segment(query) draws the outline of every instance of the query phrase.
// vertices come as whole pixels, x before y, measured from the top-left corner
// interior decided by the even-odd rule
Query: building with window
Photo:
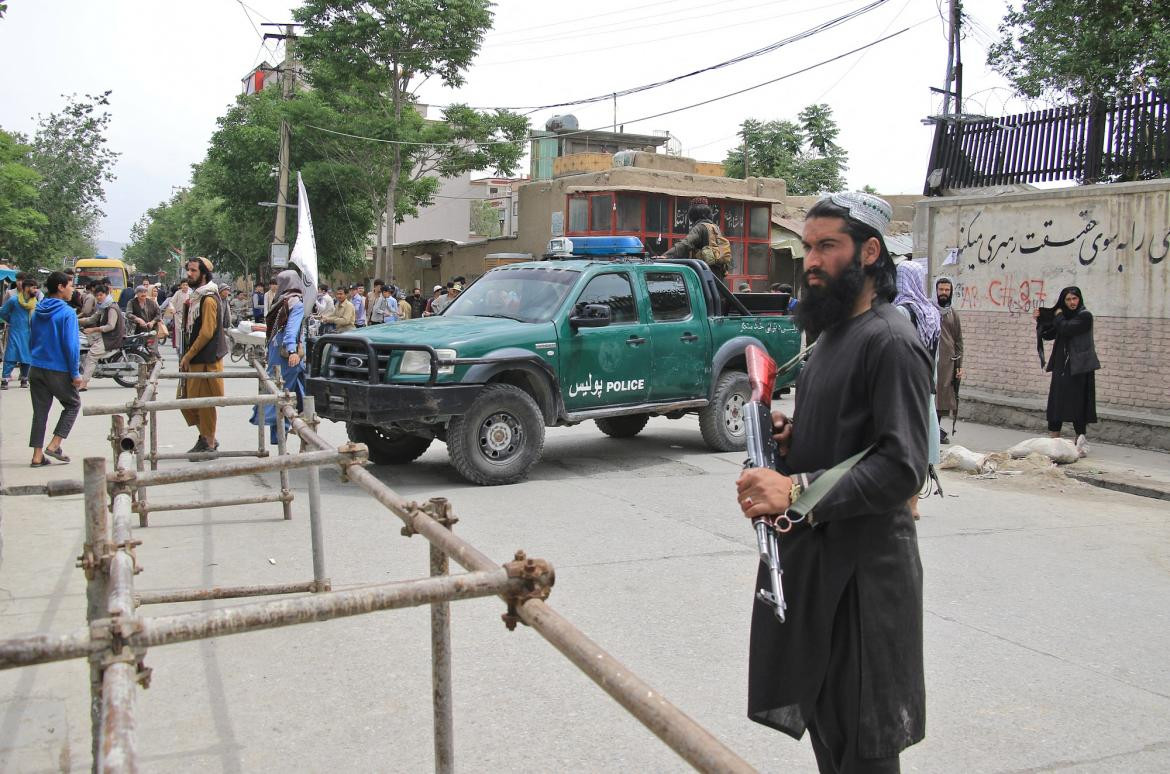
[[[726,280],[730,286],[747,281],[755,291],[765,291],[772,282],[791,281],[791,256],[786,265],[778,265],[772,246],[772,207],[784,200],[786,189],[783,180],[764,178],[735,179],[672,171],[655,167],[672,166],[681,159],[641,153],[635,165],[529,183],[520,189],[520,210],[524,215],[517,235],[522,250],[541,254],[548,239],[554,236],[630,235],[639,237],[651,253],[662,254],[688,233],[687,212],[691,198],[704,195],[710,202],[718,226],[731,243],[732,265]]]
[[[732,286],[747,281],[754,291],[765,291],[774,282],[793,282],[796,258],[788,240],[775,247],[776,233],[771,211],[785,199],[786,188],[783,180],[767,178],[736,179],[676,171],[670,168],[688,160],[641,152],[630,164],[599,171],[528,182],[518,186],[520,216],[515,236],[458,244],[448,240],[435,240],[425,244],[395,245],[394,266],[399,283],[408,286],[430,280],[432,276],[474,278],[499,262],[543,255],[552,236],[637,235],[652,253],[661,254],[687,234],[686,214],[691,198],[704,195],[711,202],[719,226],[731,243],[732,267],[725,281]]]
[[[611,166],[610,158],[615,154],[624,151],[641,151],[653,153],[669,142],[670,134],[664,131],[651,134],[627,133],[623,131],[581,130],[575,116],[555,116],[547,121],[545,131],[531,131],[530,164],[530,175],[533,180],[546,180],[567,172],[583,172]]]
[[[515,236],[518,228],[519,202],[519,186],[529,181],[527,177],[518,178],[486,178],[470,181],[471,197],[476,198],[495,209],[499,228],[492,234],[480,234],[475,231],[473,218],[471,238],[499,236]]]

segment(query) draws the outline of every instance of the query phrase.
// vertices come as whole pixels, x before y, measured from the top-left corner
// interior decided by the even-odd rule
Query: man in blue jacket
[[[72,278],[62,272],[52,272],[47,279],[45,287],[47,295],[37,306],[33,316],[30,335],[30,380],[33,415],[30,442],[33,452],[31,467],[43,467],[51,464],[46,457],[52,457],[63,462],[70,462],[60,446],[68,435],[78,415],[81,403],[78,388],[81,383],[79,368],[80,349],[77,316],[69,303],[73,293]],[[63,407],[49,444],[45,447],[44,440],[49,413],[54,397]]]

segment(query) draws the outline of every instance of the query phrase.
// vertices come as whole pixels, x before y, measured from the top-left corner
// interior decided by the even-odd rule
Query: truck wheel
[[[487,385],[466,414],[452,418],[447,427],[447,444],[451,463],[464,478],[479,485],[496,485],[513,483],[522,479],[539,459],[543,449],[545,430],[542,414],[534,399],[517,386],[500,383]]]
[[[607,435],[616,438],[628,438],[636,436],[647,425],[649,418],[649,414],[635,414],[594,420],[598,428]]]
[[[399,429],[387,429],[365,424],[347,423],[347,434],[350,440],[367,445],[370,461],[380,465],[400,465],[409,463],[421,456],[431,445],[433,439],[407,433]]]
[[[744,408],[750,397],[750,388],[747,374],[741,371],[727,371],[720,376],[716,384],[713,398],[710,404],[702,409],[699,414],[701,432],[704,440],[710,448],[716,451],[734,451],[746,449],[746,437],[744,415]]]

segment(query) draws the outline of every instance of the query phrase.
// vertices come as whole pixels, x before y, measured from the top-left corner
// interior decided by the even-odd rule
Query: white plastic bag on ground
[[[1031,453],[1039,453],[1049,458],[1058,464],[1069,464],[1077,461],[1081,456],[1076,445],[1072,442],[1062,438],[1038,437],[1021,442],[1010,448],[1007,452],[1014,458],[1025,458]]]
[[[982,474],[992,472],[996,469],[995,461],[990,459],[990,455],[978,453],[958,445],[950,445],[941,458],[939,469],[954,469],[969,473]]]

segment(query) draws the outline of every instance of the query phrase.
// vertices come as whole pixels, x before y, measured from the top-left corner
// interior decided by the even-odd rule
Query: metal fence
[[[208,378],[200,374],[164,374],[161,364],[140,370],[137,399],[126,405],[87,407],[85,415],[112,415],[113,472],[102,458],[85,458],[82,481],[57,481],[44,488],[47,495],[83,494],[86,539],[78,564],[87,579],[87,627],[62,635],[37,634],[0,641],[0,670],[86,657],[90,665],[93,771],[134,773],[139,765],[135,721],[136,686],[149,687],[151,670],[144,664],[148,649],[176,643],[421,605],[430,605],[435,771],[454,772],[454,752],[450,625],[450,601],[496,595],[506,604],[503,620],[509,631],[519,623],[529,625],[694,768],[705,772],[749,772],[755,769],[546,604],[556,576],[551,564],[518,551],[510,562],[497,563],[451,531],[457,520],[447,500],[435,497],[426,503],[409,502],[365,470],[366,448],[358,443],[335,448],[317,434],[313,400],[306,397],[303,416],[297,412],[294,399],[254,361],[252,373],[223,375],[257,379],[260,389],[256,397],[156,400],[160,378]],[[140,571],[132,527],[133,513],[145,528],[150,513],[279,501],[288,519],[293,495],[287,472],[306,469],[314,572],[313,581],[279,586],[224,587],[158,592],[136,590],[135,577]],[[429,543],[430,577],[332,592],[325,573],[321,521],[319,467],[338,466],[343,479],[358,486],[403,522],[403,536],[421,535]],[[200,459],[254,454],[255,460],[218,462],[158,471],[157,461],[186,455],[158,455],[156,416],[159,411],[208,406],[250,405],[273,405],[302,443],[295,455],[286,448],[286,423],[278,420],[278,454],[269,457],[261,434],[256,451],[211,453]],[[176,483],[274,472],[280,473],[280,497],[156,504],[147,496],[150,489]],[[149,617],[138,610],[145,604],[308,592],[314,594],[195,612]],[[468,572],[449,575],[450,558]]]
[[[1107,100],[1095,99],[1067,106],[989,119],[944,118],[937,123],[925,194],[930,195],[947,189],[1070,180],[1086,183],[1153,179],[1170,175],[1170,100],[1166,93],[1150,91]]]

